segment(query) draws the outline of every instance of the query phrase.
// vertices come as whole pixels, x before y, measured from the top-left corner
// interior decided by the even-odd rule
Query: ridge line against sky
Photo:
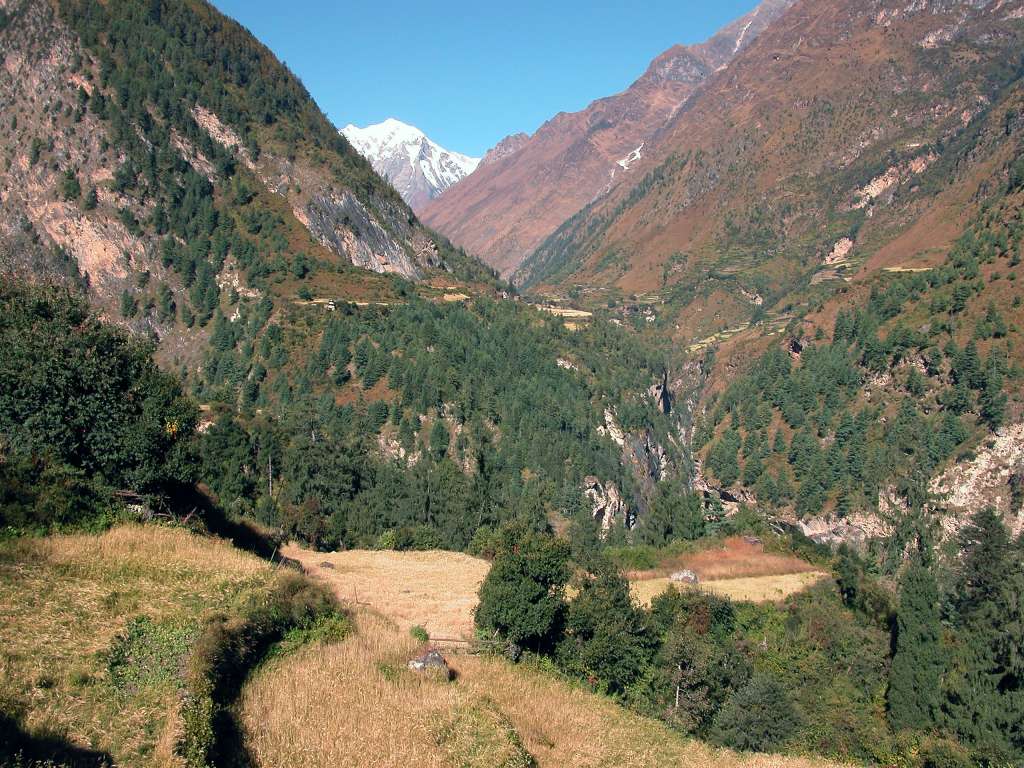
[[[284,3],[261,0],[213,0],[213,5],[248,28],[298,75],[326,114],[339,128],[351,122],[361,127],[393,117],[417,127],[446,149],[478,157],[507,135],[522,131],[530,134],[556,113],[578,111],[595,99],[621,92],[643,73],[652,59],[675,43],[701,43],[725,25],[755,8],[758,0],[722,0],[714,4],[693,0],[654,0],[642,3],[565,0],[553,3],[525,2],[512,9],[488,3],[450,2],[337,3],[326,0],[294,0]]]

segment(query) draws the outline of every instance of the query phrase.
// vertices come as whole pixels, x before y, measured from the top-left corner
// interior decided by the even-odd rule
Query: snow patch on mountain
[[[364,127],[349,124],[340,131],[357,151],[370,161],[376,171],[388,179],[403,198],[415,210],[438,196],[449,187],[474,171],[480,163],[480,159],[445,149],[428,137],[419,129],[393,118],[389,118],[380,123]]]

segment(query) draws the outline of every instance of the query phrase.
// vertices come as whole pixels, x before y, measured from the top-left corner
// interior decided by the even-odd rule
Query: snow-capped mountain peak
[[[376,171],[387,178],[406,201],[415,210],[440,195],[443,191],[475,170],[481,160],[445,149],[430,139],[420,129],[393,118],[388,118],[382,122],[362,128],[349,123],[341,132],[358,152],[369,160]]]

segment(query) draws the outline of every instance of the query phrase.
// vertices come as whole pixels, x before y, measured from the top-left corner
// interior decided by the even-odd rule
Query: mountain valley
[[[1024,288],[1024,0],[767,0],[699,45],[670,47],[625,91],[551,118],[531,135],[513,132],[479,159],[449,151],[398,119],[337,130],[299,79],[261,41],[205,0],[0,0],[0,766],[581,765],[1008,767],[1024,766]]]

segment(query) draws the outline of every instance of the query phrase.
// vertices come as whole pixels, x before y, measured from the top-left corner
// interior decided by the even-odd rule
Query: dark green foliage
[[[429,442],[431,452],[435,460],[440,460],[444,458],[448,451],[450,441],[450,437],[447,425],[443,419],[438,419],[434,424],[431,430]]]
[[[494,634],[517,646],[533,650],[549,649],[553,646],[559,635],[565,611],[564,588],[569,576],[567,545],[549,534],[536,532],[524,523],[512,522],[503,527],[491,569],[480,589],[480,600],[475,617],[477,628],[487,636]]]
[[[570,601],[565,624],[565,638],[558,648],[558,657],[563,667],[612,693],[621,693],[641,676],[650,659],[653,644],[643,612],[633,605],[627,580],[621,576],[609,560],[599,556],[588,565],[588,573],[582,577],[577,595]]]
[[[992,765],[1016,764],[1024,760],[1024,580],[1024,559],[1020,542],[1013,542],[999,517],[990,509],[975,514],[961,533],[959,542],[962,553],[957,565],[952,603],[956,635],[951,664],[946,680],[945,724],[974,754],[977,761]]]
[[[73,169],[68,169],[62,177],[59,186],[59,192],[63,200],[68,201],[77,201],[81,194],[81,186],[76,173]]]
[[[671,444],[672,420],[640,393],[647,389],[661,363],[661,351],[608,324],[597,322],[575,334],[526,306],[482,299],[467,305],[437,304],[409,296],[406,303],[383,309],[342,306],[330,314],[317,307],[289,309],[288,323],[268,322],[269,310],[242,299],[235,321],[214,313],[210,350],[197,391],[201,398],[243,409],[263,408],[280,437],[287,466],[275,488],[289,533],[324,546],[373,546],[385,531],[422,524],[434,528],[446,548],[465,548],[479,527],[495,527],[519,514],[544,516],[555,509],[571,517],[589,513],[578,504],[583,479],[590,474],[617,485],[632,509],[644,503],[629,468],[621,465],[621,448],[599,434],[606,408],[614,407],[624,428],[647,431],[670,450],[672,461],[684,460]],[[688,498],[668,532],[674,537],[699,535],[703,519]],[[383,383],[389,389],[388,405],[370,398],[338,406],[338,387],[363,390]],[[395,461],[380,459],[378,443],[365,438],[384,430],[406,453]],[[318,343],[297,348],[287,329],[292,322],[304,323],[308,333],[319,334]],[[351,481],[339,485],[329,480],[333,461],[343,462]],[[256,488],[269,488],[266,461],[252,467]],[[586,376],[557,366],[558,358],[576,359]],[[224,496],[221,502],[231,507],[239,497]],[[411,467],[410,455],[429,459]],[[321,465],[321,445],[332,457]],[[251,433],[250,416],[238,422]],[[397,434],[386,432],[386,421],[397,426]]]
[[[740,434],[732,427],[720,437],[713,446],[708,457],[708,463],[709,467],[724,486],[729,486],[736,482],[739,478],[738,452],[740,447]]]
[[[150,357],[151,350],[91,317],[83,301],[66,293],[16,287],[9,284],[0,289],[0,434],[9,451],[37,456],[73,467],[116,487],[148,492],[194,481],[194,466],[190,444],[198,413],[175,379],[157,369]]]
[[[705,532],[704,508],[701,497],[674,483],[661,483],[649,509],[642,519],[636,535],[641,543],[653,546],[662,546],[677,539],[694,540],[701,538]]]
[[[776,750],[792,737],[800,724],[800,718],[784,688],[769,676],[756,676],[744,687],[729,698],[715,719],[711,734],[716,743],[738,749],[764,752]]]
[[[99,483],[91,479],[81,470],[59,463],[15,453],[0,460],[0,529],[37,532],[103,525],[111,520],[111,503],[106,489]]]
[[[889,676],[888,702],[890,719],[895,728],[926,730],[935,725],[939,709],[940,683],[944,668],[938,589],[933,574],[920,555],[915,555],[905,568],[900,581],[899,604],[895,629],[894,654]]]

